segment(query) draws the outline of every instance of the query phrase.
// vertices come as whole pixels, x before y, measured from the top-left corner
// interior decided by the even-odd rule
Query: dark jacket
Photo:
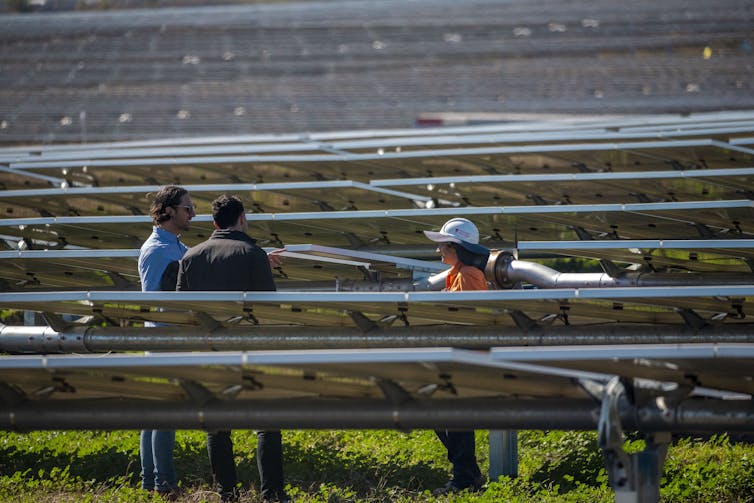
[[[209,239],[188,250],[181,260],[178,275],[176,290],[181,291],[272,291],[276,289],[267,255],[252,238],[240,231],[226,230],[215,230]]]

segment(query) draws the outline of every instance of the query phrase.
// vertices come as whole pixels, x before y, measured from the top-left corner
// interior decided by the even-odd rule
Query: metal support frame
[[[220,331],[198,326],[170,326],[149,328],[108,326],[104,327],[78,325],[50,327],[44,326],[0,326],[0,352],[48,354],[55,353],[91,353],[111,351],[167,351],[238,350],[370,348],[462,347],[479,349],[508,346],[553,346],[710,343],[754,343],[754,325],[749,323],[707,324],[697,327],[684,324],[663,326],[646,324],[622,325],[561,326],[533,320],[521,312],[510,312],[518,326],[392,326],[367,320],[359,326],[350,327],[246,326],[229,326]]]
[[[204,386],[194,381],[188,380],[181,380],[180,383],[181,387],[188,396],[190,400],[198,406],[204,406],[213,401],[217,398]]]
[[[496,480],[501,476],[518,477],[518,432],[515,430],[491,430],[489,433],[489,478],[492,482]]]
[[[647,436],[645,450],[629,455],[623,449],[624,438],[619,411],[619,403],[626,395],[625,388],[618,377],[614,377],[604,386],[600,416],[598,424],[598,439],[605,458],[609,482],[615,493],[615,503],[642,503],[659,501],[659,489],[662,469],[671,437],[669,432],[653,432]]]
[[[0,430],[175,429],[424,429],[479,429],[502,430],[527,429],[566,429],[591,430],[602,424],[601,438],[612,439],[606,444],[614,453],[622,443],[622,430],[615,430],[616,425],[647,432],[671,432],[675,433],[710,432],[750,433],[754,431],[754,408],[750,400],[689,400],[668,409],[660,409],[652,405],[635,408],[620,404],[617,410],[603,415],[611,420],[598,424],[599,406],[591,399],[514,399],[494,398],[413,400],[396,405],[385,399],[229,399],[219,398],[200,405],[195,398],[169,401],[137,399],[79,399],[75,400],[35,399],[24,397],[11,387],[0,385]],[[655,436],[655,444],[662,445],[662,436]],[[638,466],[646,464],[644,460],[637,459]],[[608,425],[613,428],[609,433],[604,430]],[[646,475],[636,480],[647,481]]]

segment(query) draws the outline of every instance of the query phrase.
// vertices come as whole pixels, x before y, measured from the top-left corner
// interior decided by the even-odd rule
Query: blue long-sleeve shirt
[[[169,264],[180,260],[188,249],[179,239],[177,235],[171,233],[159,227],[155,226],[152,233],[141,247],[138,262],[138,267],[142,291],[160,291],[163,274]]]

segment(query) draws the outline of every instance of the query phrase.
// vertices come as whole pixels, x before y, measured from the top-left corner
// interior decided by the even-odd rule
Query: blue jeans
[[[140,452],[142,471],[142,488],[150,490],[168,491],[177,487],[177,480],[174,463],[173,454],[175,442],[175,431],[169,430],[142,430],[140,438]]]

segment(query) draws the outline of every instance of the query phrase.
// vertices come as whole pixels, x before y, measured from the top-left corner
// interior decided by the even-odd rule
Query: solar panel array
[[[623,2],[619,0],[551,2],[471,0],[461,3],[451,0],[377,0],[370,2],[308,2],[302,7],[276,3],[196,8],[124,10],[0,16],[0,143],[7,145],[35,142],[85,142],[223,134],[411,127],[417,122],[437,124],[450,119],[487,120],[497,114],[538,113],[680,113],[715,110],[745,110],[754,107],[754,80],[751,69],[753,12],[745,0],[680,0]]]
[[[197,389],[225,404],[209,416],[248,427],[272,421],[292,427],[398,426],[399,419],[379,419],[386,398],[406,424],[469,427],[540,427],[548,421],[536,412],[560,405],[574,414],[549,419],[548,427],[596,427],[600,397],[613,375],[651,399],[684,392],[677,406],[690,408],[668,424],[654,408],[635,427],[648,431],[749,430],[752,401],[715,398],[748,398],[752,391],[752,320],[754,232],[751,196],[754,192],[754,114],[733,112],[685,117],[648,117],[340,134],[217,137],[189,140],[14,148],[0,150],[0,234],[6,249],[0,252],[0,308],[43,313],[47,326],[2,326],[0,349],[17,355],[0,359],[0,379],[5,410],[0,423],[5,428],[160,426],[148,403],[176,412],[198,406]],[[170,182],[188,187],[200,213],[181,240],[193,246],[211,234],[209,204],[220,192],[239,194],[249,211],[250,233],[266,249],[285,248],[285,263],[274,271],[279,292],[140,293],[136,263],[138,248],[151,231],[148,196]],[[422,230],[436,229],[453,216],[466,216],[479,226],[482,243],[496,251],[488,268],[490,292],[433,292],[426,278],[445,270]],[[316,407],[348,413],[289,420],[280,399],[292,400],[290,407]],[[351,408],[362,402],[377,415],[365,424]],[[521,406],[531,413],[483,419],[490,410],[518,410]],[[82,420],[94,402],[113,413]],[[182,427],[199,427],[194,416],[174,417]],[[159,329],[142,327],[147,320],[173,324]],[[232,416],[261,408],[270,416]],[[437,415],[415,414],[414,405],[434,410]],[[637,399],[636,407],[653,407],[648,399]],[[735,409],[739,421],[721,419]]]

